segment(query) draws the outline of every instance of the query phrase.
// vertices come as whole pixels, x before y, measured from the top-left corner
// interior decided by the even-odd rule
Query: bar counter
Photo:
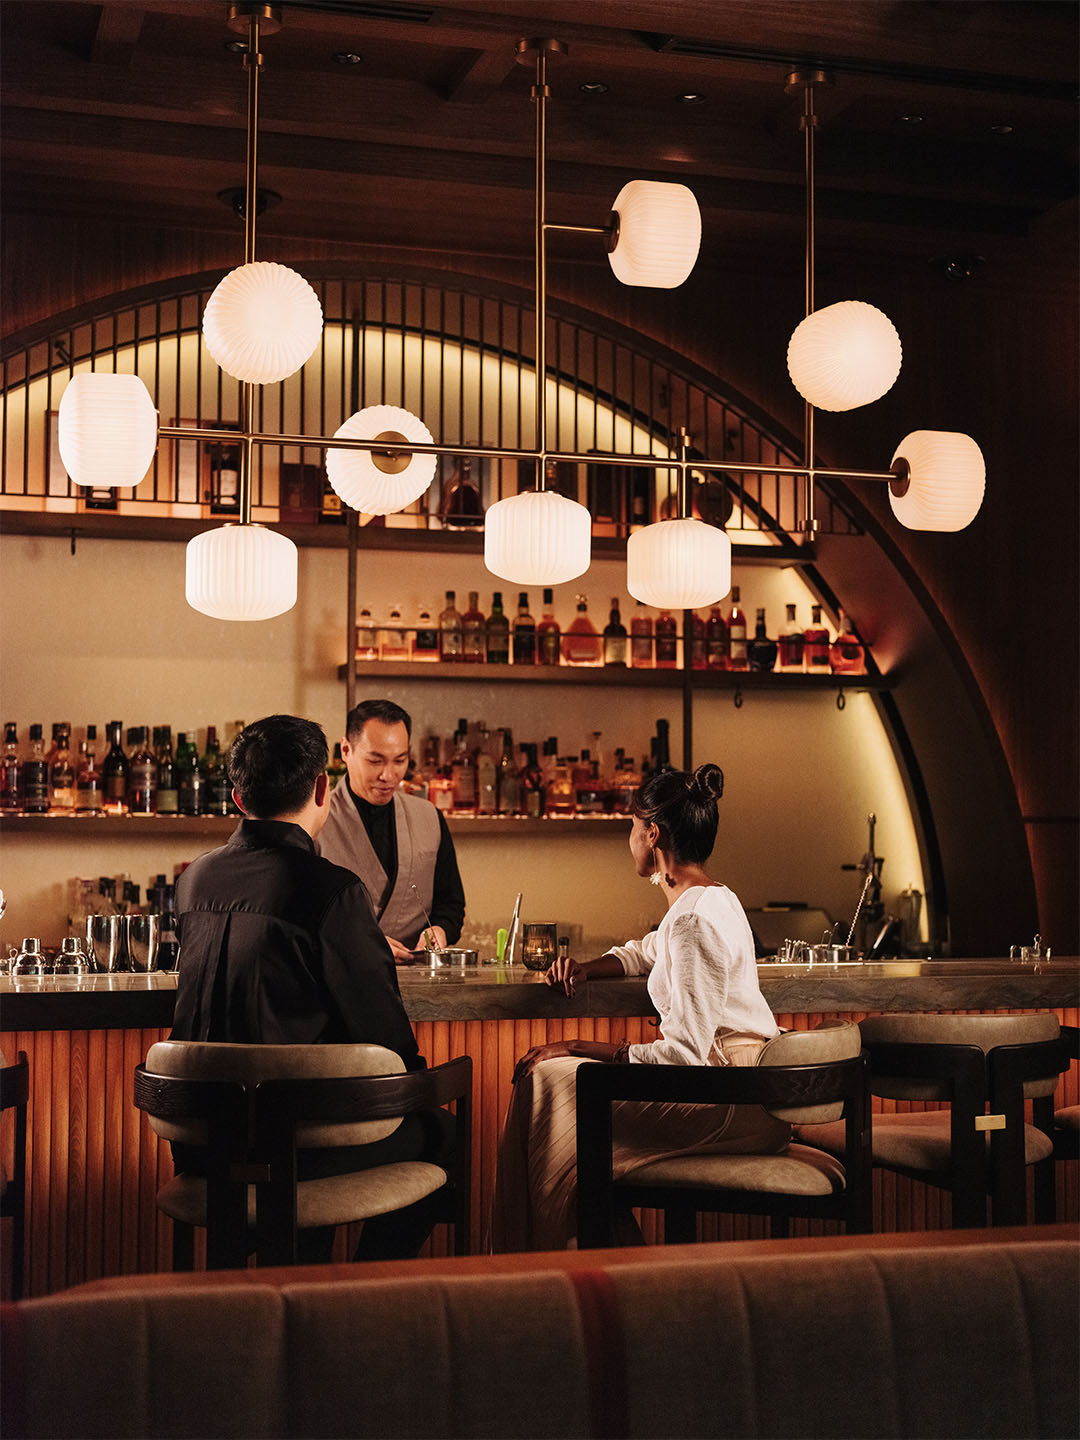
[[[156,1211],[156,1192],[173,1174],[167,1145],[160,1145],[132,1101],[133,1070],[154,1042],[168,1035],[176,992],[175,974],[0,979],[0,1042],[6,1059],[25,1049],[31,1064],[28,1166],[27,1286],[30,1294],[42,1294],[100,1276],[169,1270],[171,1266],[171,1224]],[[419,966],[399,969],[400,988],[421,1049],[432,1065],[468,1053],[474,1065],[472,1250],[479,1251],[492,1196],[500,1128],[511,1094],[515,1060],[531,1046],[567,1039],[651,1041],[657,1034],[644,978],[626,978],[580,984],[574,998],[565,997],[522,966],[432,972]],[[999,1011],[1054,1010],[1068,1024],[1080,1022],[1080,959],[1065,957],[1035,966],[995,958],[832,966],[758,965],[761,987],[782,1028],[813,1028],[822,1018],[860,1019],[884,1011]],[[876,1171],[877,1211],[885,1231],[933,1229],[948,1225],[947,1203],[937,1191]],[[1080,1211],[1077,1165],[1060,1166],[1058,1219],[1075,1219]],[[764,1233],[760,1219],[723,1217],[708,1238],[743,1239]],[[1079,1100],[1076,1065],[1059,1086],[1057,1104],[1075,1104]],[[344,1260],[356,1238],[342,1232],[335,1256]],[[432,1253],[444,1253],[445,1239],[437,1231]]]

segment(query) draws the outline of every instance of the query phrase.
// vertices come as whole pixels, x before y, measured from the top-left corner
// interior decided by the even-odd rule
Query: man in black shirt
[[[199,858],[183,872],[177,887],[176,908],[181,951],[172,1039],[265,1043],[375,1043],[396,1051],[410,1071],[425,1067],[403,1005],[390,949],[378,927],[366,889],[354,873],[317,856],[314,843],[330,808],[326,741],[320,726],[299,717],[276,715],[247,726],[232,743],[226,761],[236,803],[245,816],[226,845]],[[408,1116],[387,1140],[355,1149],[302,1152],[302,1178],[367,1168],[397,1160],[425,1158],[439,1164],[450,1131],[441,1112]],[[415,1254],[431,1226],[421,1204],[365,1223],[357,1258],[388,1258]],[[174,1156],[181,1168],[197,1169],[197,1156],[185,1151]]]
[[[403,708],[388,700],[368,700],[356,706],[348,716],[341,748],[348,772],[331,796],[329,816],[319,839],[319,853],[360,876],[369,891],[379,925],[398,963],[408,963],[429,927],[437,949],[459,940],[465,911],[465,900],[452,839],[444,817],[428,800],[406,794],[399,788],[409,763],[411,718]]]

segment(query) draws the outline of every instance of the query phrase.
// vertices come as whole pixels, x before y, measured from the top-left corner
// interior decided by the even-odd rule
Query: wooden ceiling
[[[797,123],[801,97],[785,94],[784,76],[794,65],[820,64],[836,82],[818,96],[817,205],[819,250],[973,254],[1004,260],[1032,239],[1059,236],[1070,257],[1076,196],[1077,6],[1029,0],[593,0],[361,0],[281,5],[281,31],[265,39],[260,118],[260,185],[282,197],[259,221],[262,235],[528,257],[532,247],[534,121],[530,100],[531,68],[514,62],[519,37],[553,35],[569,46],[550,66],[549,219],[601,225],[620,186],[633,177],[682,180],[694,189],[703,210],[705,264],[736,251],[799,243],[803,201],[803,149]],[[243,184],[247,76],[219,0],[162,0],[158,3],[3,0],[3,196],[6,213],[218,231],[240,230],[218,193]],[[561,259],[586,253],[596,240],[562,235],[551,240]]]

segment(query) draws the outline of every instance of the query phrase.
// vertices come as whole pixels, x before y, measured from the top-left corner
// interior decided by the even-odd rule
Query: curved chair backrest
[[[860,1028],[853,1021],[823,1021],[815,1030],[786,1032],[768,1042],[761,1051],[757,1064],[761,1066],[797,1066],[826,1063],[856,1058],[861,1050]],[[771,1110],[773,1115],[790,1123],[807,1124],[827,1123],[841,1119],[843,1106],[841,1101],[830,1104]]]
[[[404,1062],[394,1051],[372,1044],[287,1045],[192,1041],[164,1041],[153,1044],[146,1057],[146,1071],[180,1079],[233,1081],[244,1084],[250,1091],[252,1115],[255,1086],[267,1079],[316,1079],[403,1074]],[[369,1144],[387,1137],[401,1124],[400,1117],[343,1124],[310,1124],[297,1127],[298,1148],[327,1148]],[[195,1145],[206,1145],[206,1128],[203,1122],[177,1123],[149,1116],[151,1127],[164,1139]]]
[[[863,1042],[871,1052],[871,1075],[874,1094],[894,1099],[917,1101],[947,1100],[949,1096],[948,1087],[937,1080],[912,1076],[879,1075],[874,1069],[872,1052],[875,1044],[963,1045],[979,1048],[986,1054],[997,1046],[1046,1043],[1058,1039],[1059,1022],[1052,1012],[1016,1015],[887,1014],[866,1018],[861,1024]],[[1058,1086],[1055,1074],[1049,1078],[1025,1081],[1024,1092],[1026,1099],[1052,1095]]]

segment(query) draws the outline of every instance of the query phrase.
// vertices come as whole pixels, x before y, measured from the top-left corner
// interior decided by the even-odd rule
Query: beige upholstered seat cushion
[[[1080,1105],[1073,1105],[1054,1112],[1054,1128],[1074,1137],[1080,1136]]]
[[[987,1053],[996,1046],[1039,1043],[1055,1040],[1059,1033],[1059,1022],[1052,1012],[1015,1015],[889,1014],[868,1017],[860,1025],[863,1042],[869,1048],[876,1043],[905,1044],[964,1045],[977,1046]],[[874,1093],[895,1099],[918,1101],[947,1100],[948,1093],[942,1082],[914,1077],[875,1077],[873,1081]],[[1024,1089],[1025,1098],[1053,1095],[1058,1082],[1055,1075],[1045,1080],[1025,1082]]]
[[[815,1030],[787,1031],[769,1041],[762,1049],[757,1066],[797,1066],[841,1061],[858,1056],[862,1044],[859,1026],[852,1021],[822,1021]],[[842,1102],[836,1104],[784,1108],[770,1111],[776,1118],[793,1123],[820,1123],[840,1119],[842,1112]]]
[[[221,1042],[165,1041],[153,1044],[146,1057],[146,1069],[152,1073],[194,1080],[231,1080],[252,1087],[267,1079],[312,1079],[401,1074],[406,1070],[400,1055],[384,1047],[371,1044],[327,1045],[252,1045]],[[323,1148],[369,1144],[389,1136],[398,1128],[401,1119],[391,1118],[352,1124],[298,1126],[297,1141],[298,1148]],[[150,1126],[164,1139],[205,1146],[206,1134],[203,1123],[178,1124],[150,1117]]]
[[[620,1180],[620,1187],[659,1185],[680,1188],[704,1187],[729,1190],[795,1195],[828,1195],[843,1192],[846,1182],[843,1166],[833,1156],[801,1144],[790,1144],[783,1153],[772,1155],[734,1154],[728,1155],[698,1154],[660,1159],[634,1170]],[[839,1124],[841,1148],[843,1154],[843,1124]]]
[[[947,1175],[951,1166],[950,1143],[950,1115],[948,1111],[876,1115],[873,1119],[873,1163],[878,1166],[906,1171],[916,1171],[939,1176]],[[798,1127],[799,1139],[834,1155],[843,1155],[844,1128],[841,1123]],[[1030,1165],[1052,1154],[1052,1144],[1047,1136],[1035,1126],[1025,1125],[1025,1163]],[[986,1136],[986,1147],[989,1154],[990,1132]]]
[[[398,1210],[435,1192],[446,1184],[448,1177],[440,1167],[426,1162],[395,1162],[370,1170],[299,1182],[297,1189],[298,1228],[335,1226]],[[206,1180],[200,1177],[180,1175],[158,1190],[157,1203],[162,1211],[176,1221],[199,1227],[206,1226]],[[248,1186],[248,1225],[255,1225],[255,1187]]]

